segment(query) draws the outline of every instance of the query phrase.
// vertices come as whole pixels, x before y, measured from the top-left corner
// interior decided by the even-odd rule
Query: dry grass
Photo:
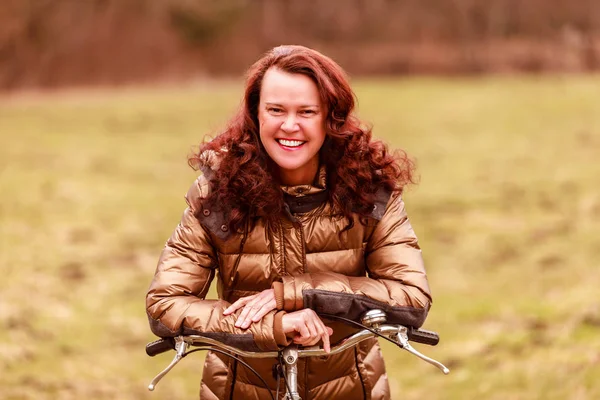
[[[600,78],[590,77],[498,78],[451,80],[423,79],[356,82],[361,116],[374,123],[376,135],[416,156],[423,180],[406,194],[409,214],[422,243],[435,299],[426,327],[440,332],[443,341],[437,348],[420,348],[450,365],[452,374],[444,377],[430,366],[388,346],[384,349],[394,396],[409,399],[600,399],[600,317],[600,196],[600,155]],[[0,346],[0,399],[185,399],[197,396],[201,357],[187,360],[150,394],[144,386],[167,362],[167,355],[149,360],[142,349],[152,338],[144,314],[144,296],[161,248],[184,208],[183,195],[196,174],[187,167],[185,156],[205,132],[214,132],[237,105],[242,88],[237,82],[177,89],[94,92],[0,99],[1,221]]]

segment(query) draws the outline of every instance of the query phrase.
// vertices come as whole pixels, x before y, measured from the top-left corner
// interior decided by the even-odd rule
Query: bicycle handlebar
[[[146,354],[152,357],[170,350],[175,350],[175,340],[171,337],[167,338],[162,338],[147,344],[146,347]]]
[[[229,353],[248,358],[277,358],[282,355],[286,362],[296,368],[295,363],[298,358],[336,354],[354,346],[363,341],[375,337],[381,337],[440,369],[445,374],[449,374],[449,369],[439,362],[424,355],[412,347],[409,341],[435,346],[439,341],[439,336],[434,332],[401,325],[382,324],[385,320],[385,313],[380,310],[369,310],[363,318],[363,329],[347,337],[331,347],[330,353],[326,353],[324,349],[318,346],[300,347],[294,344],[286,347],[282,350],[261,352],[247,351],[225,344],[215,339],[198,335],[179,336],[172,338],[163,338],[150,343],[146,347],[146,352],[150,357],[172,349],[176,350],[176,355],[169,365],[153,379],[148,388],[152,391],[158,382],[186,355],[197,350],[211,350],[224,353]],[[188,351],[190,346],[197,346],[198,349]]]
[[[195,346],[206,344],[213,345],[224,348],[242,356],[258,358],[267,358],[276,356],[278,352],[245,352],[236,348],[226,345],[216,340],[201,336],[195,335],[183,336],[183,340],[190,345]],[[439,337],[437,333],[430,331],[411,327],[407,327],[407,334],[408,340],[419,343],[434,346],[439,343]],[[170,350],[175,350],[176,343],[173,337],[159,339],[146,345],[146,354],[152,357]],[[313,354],[315,345],[305,349],[299,349],[299,353],[310,351]],[[384,327],[391,327],[393,331],[398,331],[398,325],[387,325]],[[360,332],[369,333],[368,337],[376,336],[365,330]],[[333,355],[336,345],[331,349]],[[350,337],[342,341],[346,342]],[[262,354],[268,354],[265,356]]]
[[[439,342],[439,335],[435,332],[416,328],[412,327],[408,327],[407,332],[408,340],[415,342],[432,346],[436,346]]]

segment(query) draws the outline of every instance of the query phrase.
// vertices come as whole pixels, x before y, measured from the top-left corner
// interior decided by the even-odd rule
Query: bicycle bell
[[[377,328],[381,324],[386,322],[386,314],[384,311],[377,309],[373,309],[366,312],[363,316],[361,320],[362,324],[369,327]]]

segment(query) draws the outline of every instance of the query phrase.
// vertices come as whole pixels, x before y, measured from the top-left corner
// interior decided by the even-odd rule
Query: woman
[[[321,319],[318,314],[329,314],[358,320],[367,309],[378,308],[386,310],[389,322],[421,326],[431,305],[431,298],[419,246],[404,209],[401,191],[412,179],[412,165],[404,153],[393,156],[381,142],[371,140],[371,133],[353,116],[354,96],[343,70],[328,57],[302,46],[280,46],[270,51],[250,68],[243,105],[224,131],[213,140],[203,144],[190,163],[204,172],[186,193],[187,207],[179,224],[163,250],[147,298],[147,310],[152,331],[162,337],[184,334],[208,335],[248,350],[275,350],[293,342],[306,346],[321,343],[328,352],[331,344],[351,333],[353,328],[334,321]],[[303,399],[388,399],[390,395],[382,357],[375,338],[337,355],[299,360],[299,393]],[[270,396],[259,380],[236,361],[215,353],[208,353],[200,390],[201,399],[266,399]],[[276,384],[271,372],[275,360],[248,359],[250,363],[275,390]],[[219,300],[204,299],[215,274],[218,282]]]

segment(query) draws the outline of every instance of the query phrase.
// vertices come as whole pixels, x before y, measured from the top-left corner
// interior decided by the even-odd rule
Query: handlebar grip
[[[146,351],[147,355],[152,356],[174,349],[175,349],[175,342],[173,338],[162,338],[147,344],[146,347]]]
[[[437,333],[430,331],[409,327],[407,334],[409,340],[412,341],[433,346],[437,345],[439,342],[439,337]]]

